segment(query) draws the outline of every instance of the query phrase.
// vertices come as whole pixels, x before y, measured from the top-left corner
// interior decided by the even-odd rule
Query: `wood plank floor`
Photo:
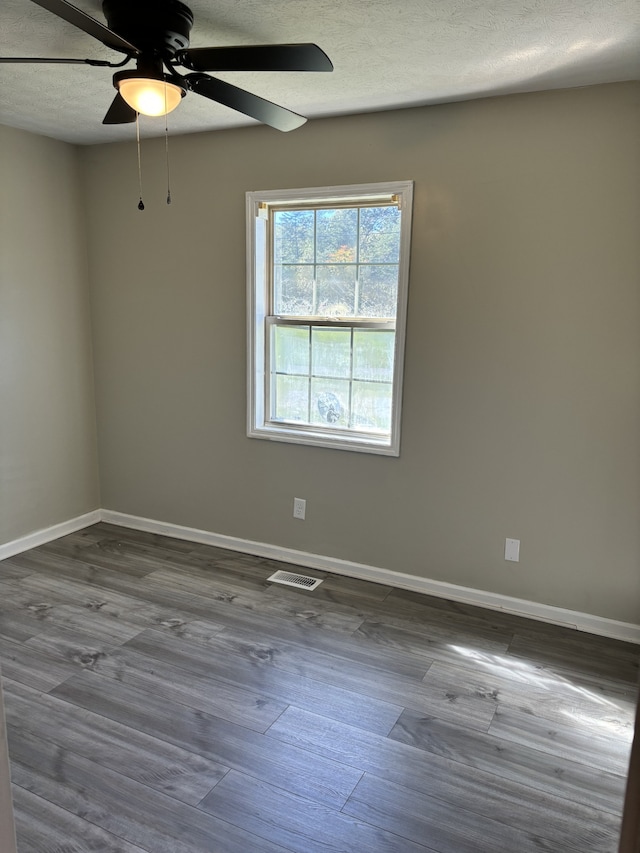
[[[305,569],[325,581],[313,592],[268,584],[266,579],[280,564],[260,558],[100,524],[0,562],[0,647],[20,853],[490,853],[616,853],[638,679],[638,647],[500,613]]]

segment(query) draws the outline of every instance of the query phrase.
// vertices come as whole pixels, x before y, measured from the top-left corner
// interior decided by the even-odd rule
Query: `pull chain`
[[[138,166],[139,188],[140,197],[139,198],[138,209],[142,212],[145,208],[142,196],[142,183],[141,160],[140,138],[139,127],[139,114],[136,112],[136,136],[137,148]]]
[[[169,155],[168,125],[167,100],[167,95],[166,82],[165,84],[164,90],[165,98],[165,153],[166,159],[167,181],[167,196],[166,200],[167,206],[171,204],[170,172]]]

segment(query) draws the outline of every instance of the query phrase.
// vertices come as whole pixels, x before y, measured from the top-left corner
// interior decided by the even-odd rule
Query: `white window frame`
[[[408,290],[413,190],[413,181],[401,181],[329,187],[246,192],[247,292],[248,326],[247,436],[256,438],[399,457],[403,376]],[[370,202],[396,201],[402,211],[401,222],[397,310],[395,324],[395,342],[392,396],[391,429],[387,436],[344,430],[336,433],[315,425],[281,423],[269,420],[266,411],[266,399],[270,379],[268,373],[267,332],[270,298],[269,208],[290,205],[319,205],[352,203],[356,206]],[[307,319],[311,326],[322,325],[312,319]]]

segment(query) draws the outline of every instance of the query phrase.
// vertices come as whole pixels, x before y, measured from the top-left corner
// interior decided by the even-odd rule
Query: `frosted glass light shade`
[[[151,116],[162,116],[174,110],[180,102],[184,91],[178,86],[160,79],[137,77],[131,77],[120,80],[118,84],[119,91],[126,103],[140,114]]]

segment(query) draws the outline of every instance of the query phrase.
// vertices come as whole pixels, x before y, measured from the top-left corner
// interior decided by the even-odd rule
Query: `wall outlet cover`
[[[505,541],[505,560],[510,561],[518,562],[519,560],[520,540],[507,538]]]

